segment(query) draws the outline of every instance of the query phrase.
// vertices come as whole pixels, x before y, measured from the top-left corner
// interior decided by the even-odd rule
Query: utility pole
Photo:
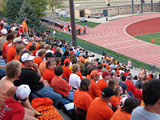
[[[153,0],[151,0],[151,12],[153,12]]]
[[[134,0],[132,0],[132,5],[131,3],[132,10],[132,14],[134,14]]]
[[[143,13],[143,1],[145,0],[141,0],[141,13]]]
[[[70,8],[70,17],[71,21],[72,35],[72,44],[73,46],[77,46],[76,34],[75,25],[75,21],[74,8],[74,0],[69,0]]]

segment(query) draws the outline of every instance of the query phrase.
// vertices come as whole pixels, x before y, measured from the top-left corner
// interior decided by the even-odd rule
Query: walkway
[[[136,39],[129,35],[126,31],[127,26],[134,23],[145,20],[159,17],[160,15],[160,14],[156,13],[154,14],[149,14],[137,16],[129,17],[115,20],[105,23],[101,24],[96,27],[92,29],[91,28],[87,30],[87,34],[86,35],[78,36],[80,38],[106,48],[125,55],[133,58],[139,60],[148,64],[155,65],[159,67],[160,67],[160,46],[155,45],[145,42]],[[159,25],[160,27],[160,23],[159,21]]]

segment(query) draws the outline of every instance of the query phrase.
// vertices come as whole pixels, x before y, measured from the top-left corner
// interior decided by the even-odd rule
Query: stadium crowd
[[[134,77],[130,71],[131,66],[127,66],[121,63],[117,60],[105,54],[102,58],[98,58],[94,55],[89,55],[88,51],[78,47],[74,47],[67,43],[66,41],[53,38],[51,38],[48,31],[44,31],[40,33],[37,33],[27,27],[27,20],[25,17],[21,25],[17,25],[16,23],[8,24],[4,18],[0,18],[0,50],[1,54],[0,65],[0,120],[8,120],[12,119],[23,120],[32,120],[37,119],[44,120],[62,120],[64,119],[56,109],[62,109],[74,120],[152,120],[160,120],[160,80],[156,78],[153,73],[143,69]],[[68,109],[65,105],[69,105],[73,108]]]

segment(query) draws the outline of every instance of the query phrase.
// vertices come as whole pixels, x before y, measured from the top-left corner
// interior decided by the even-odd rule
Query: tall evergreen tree
[[[40,19],[35,13],[31,6],[30,2],[28,0],[24,0],[24,1],[20,9],[17,17],[16,18],[16,23],[21,24],[22,24],[22,22],[23,18],[27,18],[27,23],[28,27],[29,27],[36,30],[40,27]]]
[[[6,17],[9,23],[15,22],[15,20],[17,16],[19,10],[23,2],[23,0],[7,0],[6,3],[5,13],[5,17]]]

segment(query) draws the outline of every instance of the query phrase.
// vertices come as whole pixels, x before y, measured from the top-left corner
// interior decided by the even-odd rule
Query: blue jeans
[[[53,88],[52,88],[48,86],[44,86],[43,88],[37,91],[35,91],[43,97],[47,97],[53,100],[54,103],[53,104],[56,108],[57,106],[62,100],[62,96],[59,94],[55,92],[54,92]],[[36,98],[35,97],[37,96],[33,93],[32,92],[32,97]]]
[[[67,104],[73,102],[74,94],[75,93],[71,91],[70,90],[69,95],[68,97],[63,97],[61,103],[63,104]]]
[[[0,78],[5,76],[6,75],[5,70],[5,69],[0,68]],[[5,60],[1,59],[0,60],[0,65],[5,66],[6,65]]]

